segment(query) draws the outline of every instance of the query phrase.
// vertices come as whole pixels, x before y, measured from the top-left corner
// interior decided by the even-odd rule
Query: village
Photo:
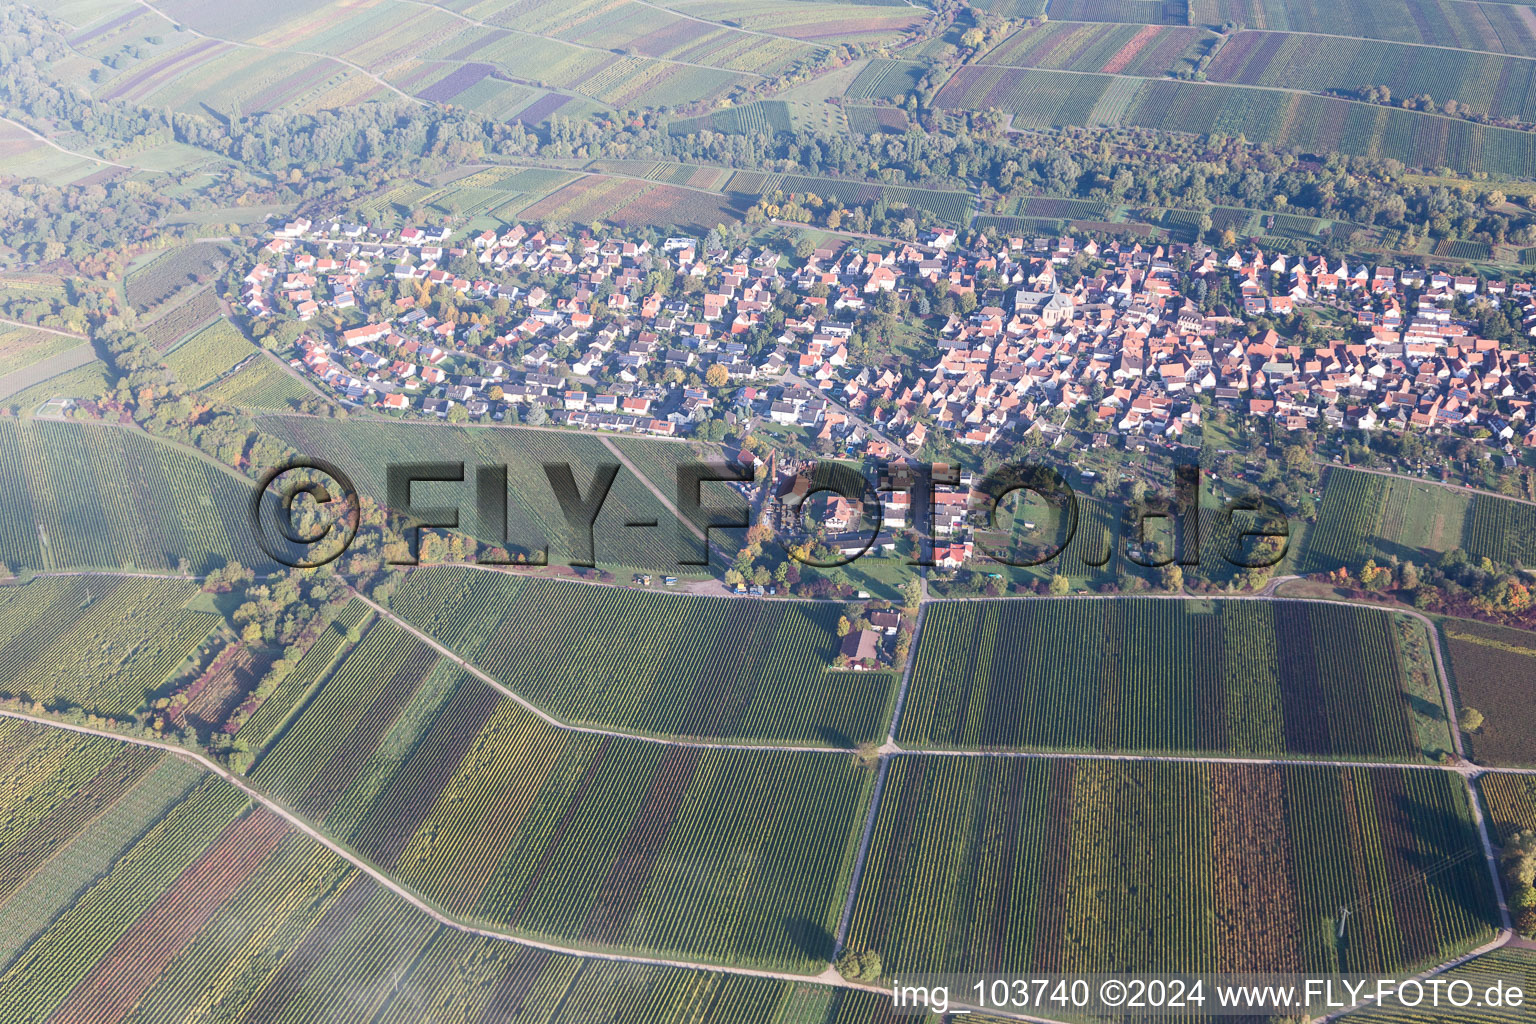
[[[932,435],[961,452],[1011,445],[1035,429],[1054,439],[1070,413],[1128,447],[1177,440],[1217,408],[1288,430],[1412,430],[1468,437],[1507,459],[1536,444],[1536,377],[1529,352],[1480,335],[1469,302],[1500,308],[1519,334],[1536,336],[1536,299],[1530,283],[1269,253],[1058,238],[975,238],[963,246],[953,231],[928,232],[919,243],[825,242],[795,254],[680,236],[662,242],[549,233],[529,224],[457,238],[446,228],[407,227],[382,238],[363,226],[298,220],[273,231],[243,281],[242,302],[253,318],[303,324],[290,363],[344,403],[405,415],[720,439],[741,421],[791,430],[826,454],[891,460],[922,451]],[[931,325],[932,357],[909,365],[866,341],[868,325],[896,317]],[[1284,337],[1275,329],[1305,309],[1327,314],[1323,336]],[[1201,304],[1219,289],[1234,301]]]

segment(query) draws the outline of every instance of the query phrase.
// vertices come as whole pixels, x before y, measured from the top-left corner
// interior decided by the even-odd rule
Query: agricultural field
[[[775,36],[833,45],[845,42],[862,42],[872,46],[890,44],[922,23],[927,12],[902,5],[822,2],[810,5],[796,0],[668,0],[667,7],[683,15],[709,20],[734,23],[742,28]]]
[[[43,578],[26,585],[0,588],[0,692],[49,705],[75,706],[106,715],[123,716],[140,709],[147,695],[161,688],[220,622],[216,614],[186,610],[185,606],[198,589],[187,581],[104,577]]]
[[[1528,57],[1438,49],[1428,58],[1423,47],[1370,40],[1271,32],[1244,31],[1227,43],[1207,69],[1210,80],[1245,85],[1273,86],[1310,91],[1361,91],[1372,86],[1388,86],[1395,98],[1429,94],[1440,105],[1451,99],[1484,115],[1536,122],[1536,61]]]
[[[1323,0],[1189,0],[1189,23],[1214,26],[1229,22],[1256,29],[1374,39],[1528,56],[1536,52],[1536,22],[1528,4],[1467,0]]]
[[[390,623],[374,625],[251,771],[251,781],[284,799],[396,879],[450,912],[547,940],[812,972],[825,961],[856,851],[861,808],[873,784],[873,771],[848,755],[690,749],[554,728]]]
[[[639,592],[451,567],[435,567],[409,572],[390,605],[399,614],[561,721],[644,733],[849,747],[878,738],[895,689],[893,673],[835,671],[838,618],[855,612],[835,603],[741,601],[665,593]]]
[[[47,359],[85,344],[80,338],[5,324],[0,324],[0,378],[32,366]]]
[[[0,465],[9,484],[0,494],[0,561],[12,568],[51,569],[120,568],[172,572],[184,558],[194,571],[205,572],[233,560],[261,571],[272,565],[253,540],[248,519],[250,485],[223,469],[129,429],[44,421],[28,422],[0,421]]]
[[[236,372],[205,387],[203,392],[238,408],[268,411],[293,411],[300,403],[318,397],[314,391],[269,358],[253,358]]]
[[[111,390],[115,378],[103,362],[95,357],[94,349],[75,348],[0,380],[0,395],[4,400],[4,407],[19,413],[31,412],[56,396],[93,398]]]
[[[1184,25],[1189,23],[1186,13],[1187,5],[1181,0],[1047,0],[1044,11],[1052,21],[1094,21],[1160,25]]]
[[[1536,634],[1468,620],[1446,619],[1441,625],[1459,704],[1482,712],[1485,720],[1481,729],[1465,738],[1471,759],[1484,765],[1536,766],[1536,709],[1529,686],[1536,677]]]
[[[1454,985],[1459,997],[1467,984],[1480,994],[1496,983],[1518,986],[1524,993],[1536,989],[1536,957],[1529,949],[1507,948],[1493,951],[1449,970],[1438,976],[1447,986]],[[1426,1006],[1410,1007],[1399,1004],[1371,1007],[1355,1011],[1337,1019],[1353,1024],[1489,1024],[1514,1024],[1529,1013],[1525,1007],[1469,1007],[1462,1009],[1445,1007],[1430,1011]]]
[[[915,90],[928,72],[928,66],[920,62],[879,58],[870,61],[854,80],[843,95],[849,100],[881,100],[900,103]]]
[[[958,602],[929,606],[897,738],[904,747],[1209,753],[1421,761],[1451,747],[1421,625],[1403,617],[1346,606],[1289,602],[1118,600]],[[1420,663],[1410,670],[1410,650]]]
[[[996,67],[961,67],[940,90],[934,101],[937,106],[965,110],[983,110],[995,107],[1013,116],[1013,123],[1018,126],[1049,127],[1089,124],[1096,103],[1116,80],[1108,75],[1055,73],[1036,69],[1011,69]]]
[[[1464,492],[1409,479],[1335,468],[1328,470],[1325,490],[1319,505],[1316,525],[1309,531],[1300,563],[1301,572],[1331,571],[1342,566],[1355,571],[1368,560],[1391,556],[1420,563],[1437,560],[1442,553],[1466,544],[1465,531],[1471,498]]]
[[[348,633],[356,628],[360,634],[373,612],[361,601],[353,600],[343,607],[332,622],[320,631],[304,650],[299,660],[279,684],[252,709],[240,725],[236,735],[258,758],[268,743],[288,725],[328,677],[331,670],[349,646]]]
[[[219,301],[211,288],[205,288],[159,312],[147,323],[140,326],[138,331],[152,347],[161,352],[168,351],[194,331],[205,325],[220,314],[221,308]]]
[[[1192,69],[1214,37],[1201,28],[1174,28],[1145,25],[1100,23],[1079,24],[1053,19],[1038,26],[1022,28],[979,59],[979,63],[1140,76],[1157,76],[1184,69]]]
[[[1139,99],[1122,118],[1121,124],[1195,134],[1220,133],[1320,153],[1331,152],[1396,159],[1411,167],[1450,167],[1465,172],[1483,172],[1523,176],[1536,175],[1536,134],[1490,127],[1459,119],[1325,97],[1232,86],[1155,80],[1144,83]]]
[[[504,549],[537,560],[547,547],[550,562],[560,565],[582,550],[557,503],[542,465],[568,463],[583,494],[589,494],[592,466],[620,464],[600,438],[587,434],[512,428],[460,428],[417,424],[351,423],[294,417],[265,417],[260,427],[306,454],[323,454],[351,476],[361,492],[382,501],[385,494],[384,466],[436,459],[466,463],[461,526],[488,543],[499,543],[473,513],[473,478],[478,466],[507,466],[510,493]],[[633,473],[621,467],[593,528],[596,562],[614,567],[678,571],[681,558],[702,558],[701,541],[675,529],[676,519]],[[655,521],[657,528],[629,528],[626,523]]]
[[[6,1020],[241,1020],[287,1024],[354,1024],[360,1015],[387,1024],[447,1024],[504,1012],[551,1024],[651,1024],[656,1021],[732,1024],[747,1020],[825,1024],[895,1024],[887,998],[810,983],[746,977],[711,971],[602,961],[540,950],[444,926],[226,784],[167,753],[19,722],[0,723],[0,747],[12,767],[27,760],[34,770],[0,796],[0,815],[16,826],[0,839],[0,900],[9,926],[0,940],[0,1012]]]
[[[227,263],[232,250],[220,243],[203,242],[174,247],[155,256],[147,262],[131,269],[124,283],[126,298],[130,305],[143,312],[168,301],[181,290],[208,279]]]
[[[781,101],[760,101],[735,106],[730,106],[699,117],[674,121],[669,124],[669,132],[674,135],[687,135],[707,131],[713,131],[728,134],[741,134],[792,131],[792,125],[787,104]]]
[[[218,318],[168,353],[165,361],[176,381],[189,391],[200,388],[228,371],[243,360],[258,355],[259,351],[228,319]]]
[[[1473,557],[1487,556],[1495,561],[1507,564],[1520,563],[1528,566],[1536,563],[1536,506],[1484,494],[1472,496],[1470,512],[1466,522],[1461,546]]]
[[[848,205],[871,203],[881,199],[892,205],[903,205],[926,210],[943,222],[962,226],[969,222],[971,203],[970,196],[965,192],[883,185],[838,179],[791,175],[776,178],[776,188],[788,193],[803,194],[810,193]]]
[[[1331,971],[1378,973],[1443,961],[1492,937],[1498,920],[1492,884],[1470,813],[1465,782],[1451,772],[1386,769],[901,756],[890,765],[848,937],[849,947],[878,951],[888,971],[1224,972]],[[1340,910],[1351,911],[1341,938]]]
[[[861,134],[877,134],[886,133],[903,134],[911,127],[910,122],[904,110],[886,107],[871,107],[850,105],[842,108],[851,131]]]
[[[0,119],[0,159],[7,175],[19,178],[34,178],[50,184],[61,185],[79,181],[98,173],[106,166],[95,160],[61,151],[36,138],[9,120]]]
[[[29,399],[48,387],[49,382],[92,377],[103,380],[104,366],[97,359],[94,347],[83,342],[0,376],[0,399],[7,399],[6,407],[17,412],[31,411],[43,399],[33,402]]]
[[[1478,784],[1489,819],[1489,825],[1496,841],[1502,841],[1515,833],[1523,831],[1536,831],[1536,780],[1527,775],[1492,772],[1479,777]]]

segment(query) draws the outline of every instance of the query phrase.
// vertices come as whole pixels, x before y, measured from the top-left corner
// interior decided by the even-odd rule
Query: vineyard
[[[164,303],[182,289],[208,279],[227,262],[231,250],[219,243],[195,243],[174,248],[157,256],[145,265],[130,272],[124,285],[127,301],[141,312]]]
[[[0,902],[9,925],[0,940],[0,1016],[9,1021],[245,1020],[257,1024],[353,1024],[360,1019],[397,1024],[518,1018],[553,1024],[653,1024],[658,1021],[724,1024],[758,1021],[792,1024],[893,1024],[888,998],[818,985],[669,967],[587,960],[469,934],[439,925],[264,809],[251,809],[238,791],[163,753],[21,723],[0,722],[0,753],[9,769],[26,760],[35,767],[24,783],[0,792],[0,816],[17,824],[0,842]]]
[[[1399,1000],[1391,1005],[1361,1009],[1341,1018],[1349,1024],[1513,1024],[1530,1015],[1527,1007],[1504,1006],[1500,1007],[1474,1006],[1459,1009],[1447,1006],[1432,1010],[1426,1005],[1406,1006]],[[1529,950],[1509,948],[1496,950],[1445,972],[1438,977],[1447,987],[1454,986],[1459,995],[1470,984],[1475,992],[1484,993],[1495,984],[1513,985],[1527,993],[1536,989],[1536,959]],[[1412,1002],[1411,992],[1405,994],[1405,1000]]]
[[[1536,831],[1536,785],[1531,776],[1495,772],[1482,775],[1477,782],[1489,817],[1489,826],[1497,842],[1518,832],[1525,831]]]
[[[1433,60],[1425,58],[1425,64],[1437,64],[1445,47],[1526,55],[1536,52],[1536,27],[1525,15],[1522,3],[1476,2],[1469,0],[1245,0],[1190,0],[1189,20],[1195,24],[1217,25],[1230,22],[1254,28],[1433,45],[1438,48]],[[1053,9],[1052,18],[1063,17]]]
[[[1493,890],[1462,780],[1450,773],[1408,770],[918,757],[906,756],[891,763],[848,939],[851,948],[878,950],[888,971],[1216,972],[1301,971],[1387,972],[1444,960],[1491,938],[1498,919]],[[1351,911],[1341,938],[1340,909]]]
[[[1526,121],[1536,120],[1536,92],[1532,91],[1536,60],[1470,51],[1440,50],[1428,61],[1422,47],[1362,39],[1269,32],[1241,32],[1222,48],[1208,70],[1211,80],[1238,84],[1272,86],[1316,92],[1356,92],[1375,86],[1387,86],[1394,96],[1431,95],[1438,104],[1452,99],[1480,113]]]
[[[80,339],[26,328],[6,325],[0,327],[0,377],[16,372],[66,351],[79,347],[82,343]]]
[[[1487,126],[1460,119],[1321,96],[1239,86],[1148,80],[1120,123],[1126,125],[1199,135],[1215,133],[1309,151],[1396,159],[1411,167],[1449,167],[1467,173],[1483,172],[1523,177],[1536,175],[1536,136],[1524,131]],[[1079,82],[1035,81],[1027,97],[1010,99],[1005,108],[1050,124],[1084,124],[1081,105],[1064,104],[1057,96],[1085,89]],[[943,104],[981,110],[1002,97],[988,94],[979,108],[970,91],[964,101],[949,102],[948,87],[939,95]],[[1033,70],[1032,75],[1075,80],[1081,76]]]
[[[278,686],[258,705],[241,726],[236,735],[253,753],[260,754],[273,737],[279,734],[310,698],[327,676],[343,651],[347,631],[355,627],[360,628],[371,611],[361,601],[353,601],[345,607],[330,626],[322,631],[304,652],[299,661]]]
[[[878,736],[895,683],[891,673],[830,670],[838,649],[837,621],[850,610],[831,603],[723,601],[717,598],[619,590],[565,581],[528,579],[462,568],[438,567],[410,572],[392,599],[393,610],[561,720],[648,733],[851,746]]]
[[[279,411],[291,411],[300,403],[316,397],[316,393],[269,358],[253,358],[234,373],[205,387],[205,393],[238,408]]]
[[[588,946],[807,970],[829,956],[828,939],[845,893],[873,773],[850,757],[767,751],[699,750],[555,729],[386,621],[370,629],[251,773],[251,778],[406,885],[454,913],[542,938]]]
[[[963,225],[969,221],[970,197],[966,192],[903,187],[847,180],[787,175],[777,185],[787,193],[814,194],[824,198],[832,198],[847,206],[874,203],[881,200],[894,205],[904,205],[928,211],[945,223]]]
[[[103,714],[122,716],[141,708],[147,693],[158,690],[220,622],[216,614],[184,610],[183,606],[196,592],[196,585],[183,581],[111,577],[44,578],[27,585],[0,589],[0,693],[50,704],[77,706]]]
[[[962,67],[940,90],[934,101],[937,106],[965,110],[984,110],[995,107],[1014,115],[1014,123],[1023,126],[1046,127],[1088,124],[1096,103],[1116,79],[1106,75],[1058,73],[1035,69],[1016,70],[991,67]]]
[[[1536,506],[1479,493],[1473,498],[1461,545],[1472,557],[1485,557],[1504,564],[1536,564]]]
[[[1079,24],[1053,19],[1041,25],[1020,30],[984,56],[982,63],[1085,72],[1153,76],[1193,67],[1210,36],[1201,28],[1171,28],[1102,22]]]
[[[870,61],[860,72],[845,92],[845,97],[849,99],[876,99],[899,102],[916,89],[928,70],[926,65],[919,62],[877,58]]]
[[[152,321],[140,328],[140,332],[148,343],[159,352],[168,351],[189,334],[206,324],[220,313],[220,304],[211,287],[199,291],[156,316]]]
[[[1342,566],[1355,570],[1372,558],[1379,560],[1392,556],[1422,563],[1458,546],[1464,546],[1469,500],[1463,493],[1424,482],[1335,468],[1329,471],[1315,526],[1308,534],[1300,572],[1332,571]]]
[[[1449,748],[1436,688],[1428,673],[1405,678],[1398,631],[1421,628],[1382,612],[1346,606],[1285,602],[1124,600],[956,602],[928,608],[897,740],[905,747],[1236,753],[1246,755],[1415,760]],[[1421,740],[1412,705],[1435,704],[1439,722]]]
[[[548,545],[550,562],[560,563],[575,553],[574,537],[556,500],[542,465],[567,463],[584,495],[589,493],[592,467],[620,462],[597,436],[534,430],[428,427],[417,424],[358,424],[294,417],[270,417],[260,420],[263,429],[308,455],[322,453],[350,475],[361,492],[382,502],[386,492],[384,470],[387,465],[438,461],[466,463],[466,482],[458,493],[462,507],[461,523],[465,530],[484,532],[474,513],[474,478],[477,466],[507,466],[509,486],[506,550],[535,557]],[[675,519],[634,474],[621,468],[594,527],[596,558],[600,564],[676,572],[681,558],[699,558],[697,539],[688,533],[682,544]],[[656,521],[657,528],[629,528],[626,523]],[[482,537],[491,544],[502,538]]]
[[[1442,628],[1459,703],[1481,711],[1486,721],[1478,732],[1465,738],[1471,759],[1487,765],[1523,766],[1536,765],[1536,706],[1532,703],[1531,682],[1536,676],[1536,634],[1468,620],[1446,619]]]
[[[184,558],[194,571],[207,571],[231,560],[258,567],[272,564],[255,543],[248,521],[249,486],[219,468],[127,429],[58,422],[0,421],[0,464],[9,486],[0,491],[0,562],[14,569],[128,568],[173,571]]]
[[[213,321],[204,328],[170,351],[164,359],[175,380],[187,390],[194,390],[203,386],[226,372],[246,358],[256,355],[259,351],[229,320],[220,318]]]

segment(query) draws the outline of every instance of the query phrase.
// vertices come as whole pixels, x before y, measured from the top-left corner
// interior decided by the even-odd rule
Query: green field
[[[834,603],[764,602],[621,590],[563,581],[529,579],[462,568],[438,567],[410,572],[392,599],[392,608],[554,716],[567,721],[648,733],[851,746],[879,736],[895,682],[890,672],[832,671],[839,641],[836,630],[839,617],[857,612]]]
[[[928,606],[898,736],[903,747],[1160,752],[1215,752],[1247,755],[1419,760],[1451,746],[1421,625],[1383,612],[1323,604],[1122,599],[1109,600],[958,602]],[[1409,649],[1423,662],[1415,671],[1404,667]]]
[[[1465,783],[1452,773],[1398,769],[1351,769],[906,756],[891,763],[848,939],[851,948],[876,950],[889,971],[1226,972],[1335,971],[1377,973],[1443,961],[1492,937],[1498,919],[1489,872],[1470,816]],[[1352,910],[1343,938],[1337,921],[1343,907]]]

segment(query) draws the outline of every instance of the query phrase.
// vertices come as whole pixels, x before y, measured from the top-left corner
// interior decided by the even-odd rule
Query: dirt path
[[[128,170],[135,170],[131,166],[83,153],[67,149],[24,124],[7,117],[0,116],[0,120],[22,131],[35,140],[44,144],[62,153],[79,159],[83,159],[100,164]]]
[[[74,339],[85,342],[90,340],[86,335],[74,332],[46,327],[4,317],[0,317],[0,324],[31,330]]]
[[[235,40],[208,35],[161,11],[148,0],[136,0],[139,4],[173,25],[193,36],[235,47],[308,56],[316,59],[330,61],[356,71],[404,99],[421,106],[431,106],[427,102],[405,92],[363,66],[343,58],[329,54],[286,47],[279,47]]]
[[[1500,494],[1462,484],[1447,483],[1388,470],[1320,462],[1316,465],[1362,473],[1399,479],[1427,487],[1436,487],[1454,491],[1459,491],[1476,496],[1484,496],[1530,506],[1536,506],[1536,501],[1528,499]]]
[[[430,0],[397,0],[395,1],[434,9],[469,24],[490,30],[506,32],[528,38],[611,55],[612,50],[560,38],[556,36],[546,36],[521,30],[513,26],[490,23],[475,19]],[[754,72],[742,71],[668,58],[637,54],[639,59],[706,70],[728,75],[737,75],[765,80],[767,76]],[[716,28],[728,28],[723,25],[711,22],[704,22]],[[680,17],[688,17],[673,11],[667,11]],[[768,35],[765,33],[751,33],[759,35]],[[792,37],[772,37],[788,39]],[[793,40],[803,44],[802,40]]]
[[[610,437],[603,435],[598,435],[601,442],[679,522],[699,539],[708,543],[708,538],[705,532],[681,513],[674,503],[661,489],[636,467]]]
[[[353,589],[353,594],[382,617],[388,619],[498,692],[511,699],[546,723],[559,730],[634,740],[677,748],[851,755],[857,751],[853,748],[817,746],[695,741],[653,736],[626,731],[570,724],[551,715],[423,631],[415,627],[372,599]]]

